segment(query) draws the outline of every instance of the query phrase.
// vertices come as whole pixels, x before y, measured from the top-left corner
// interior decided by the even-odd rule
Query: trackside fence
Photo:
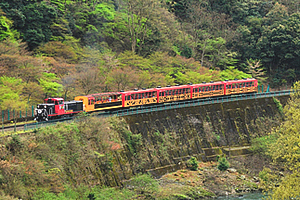
[[[34,117],[34,111],[35,107],[33,106],[29,107],[28,107],[23,110],[9,109],[0,111],[2,115],[2,121],[3,123],[7,123],[14,122],[14,120],[18,121],[19,122],[27,120],[25,119],[30,119]]]

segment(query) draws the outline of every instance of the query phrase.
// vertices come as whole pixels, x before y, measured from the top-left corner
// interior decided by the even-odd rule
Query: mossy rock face
[[[199,155],[211,156],[215,153],[206,150],[207,154],[202,150],[204,149],[220,146],[244,146],[249,145],[251,138],[261,134],[273,126],[272,121],[276,121],[280,114],[277,107],[272,98],[245,100],[233,102],[220,103],[170,110],[161,111],[150,113],[142,114],[138,116],[128,116],[124,117],[129,126],[131,131],[135,134],[142,134],[144,140],[149,141],[145,147],[150,152],[154,152],[150,150],[156,148],[155,155],[151,155],[153,160],[160,161],[155,163],[156,168],[159,164],[176,164],[172,158],[185,157],[191,155]],[[152,136],[156,131],[163,135],[172,133],[172,137],[165,137],[164,141],[159,144],[154,145]],[[167,152],[169,159],[162,162],[162,154]],[[289,97],[280,97],[281,104],[285,104]],[[166,150],[158,149],[159,145],[164,145]],[[262,121],[268,121],[271,123],[263,124]],[[237,154],[243,153],[243,150]]]

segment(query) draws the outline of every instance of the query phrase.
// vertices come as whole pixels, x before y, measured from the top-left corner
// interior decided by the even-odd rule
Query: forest
[[[109,91],[130,90],[136,88],[148,88],[161,86],[254,77],[258,79],[260,84],[267,85],[275,89],[292,85],[300,75],[299,67],[300,55],[300,23],[299,2],[294,0],[273,1],[269,0],[152,0],[26,0],[0,0],[0,104],[1,110],[23,108],[41,102],[44,97],[57,96],[70,100],[75,96]]]
[[[269,85],[271,89],[276,90],[292,86],[296,82],[294,89],[299,91],[300,64],[300,23],[299,0],[122,0],[0,0],[0,110],[14,109],[23,111],[29,106],[42,102],[45,97],[62,97],[67,100],[72,100],[76,96],[94,93],[181,84],[248,78],[253,77],[258,79],[260,85]],[[64,182],[60,181],[56,150],[60,149],[65,154],[71,157],[66,166],[72,168],[85,151],[74,154],[77,146],[82,147],[83,138],[89,141],[88,134],[94,133],[107,135],[99,129],[95,130],[90,122],[53,129],[54,134],[43,133],[32,140],[4,137],[0,147],[1,164],[0,177],[1,188],[0,196],[12,199],[16,196],[25,199],[39,199],[44,190],[52,195],[73,189],[63,187]],[[284,109],[280,105],[285,121],[263,138],[257,140],[264,145],[260,153],[265,154],[275,163],[288,171],[287,175],[280,179],[281,185],[272,185],[273,181],[272,176],[264,175],[267,188],[273,189],[271,199],[290,199],[299,197],[300,142],[299,137],[299,92],[292,95],[291,100]],[[87,148],[96,159],[105,158],[91,146]],[[84,186],[77,194],[89,195],[90,191]],[[46,165],[43,159],[55,161],[53,169]],[[53,134],[53,145],[45,144]],[[95,188],[93,193],[101,195]],[[63,141],[58,144],[56,137]],[[127,195],[126,191],[118,194]],[[95,144],[101,146],[97,139]],[[60,136],[67,133],[70,136]]]

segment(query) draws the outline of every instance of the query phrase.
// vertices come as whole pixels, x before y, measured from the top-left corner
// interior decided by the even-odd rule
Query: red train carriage
[[[158,102],[157,98],[158,96],[158,90],[155,88],[151,89],[146,89],[130,91],[122,92],[122,103],[123,101],[122,107],[140,106],[143,105],[153,104]]]
[[[191,85],[183,85],[181,86],[174,86],[170,87],[158,88],[159,95],[158,102],[159,103],[170,102],[175,101],[179,101],[184,100],[191,99]]]
[[[246,93],[250,93],[257,92],[258,90],[257,85],[258,87],[258,83],[256,79],[246,79],[242,80],[237,80],[225,81],[225,90],[224,95],[230,95]]]
[[[192,97],[193,99],[200,98],[204,98],[208,97],[219,96],[224,95],[224,82],[215,82],[207,83],[203,82],[202,84],[198,84],[192,85]]]

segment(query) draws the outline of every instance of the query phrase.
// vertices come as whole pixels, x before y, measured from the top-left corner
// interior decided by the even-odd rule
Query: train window
[[[212,86],[212,91],[216,90],[215,89],[215,85]]]
[[[193,90],[194,94],[197,90],[195,87]]]

